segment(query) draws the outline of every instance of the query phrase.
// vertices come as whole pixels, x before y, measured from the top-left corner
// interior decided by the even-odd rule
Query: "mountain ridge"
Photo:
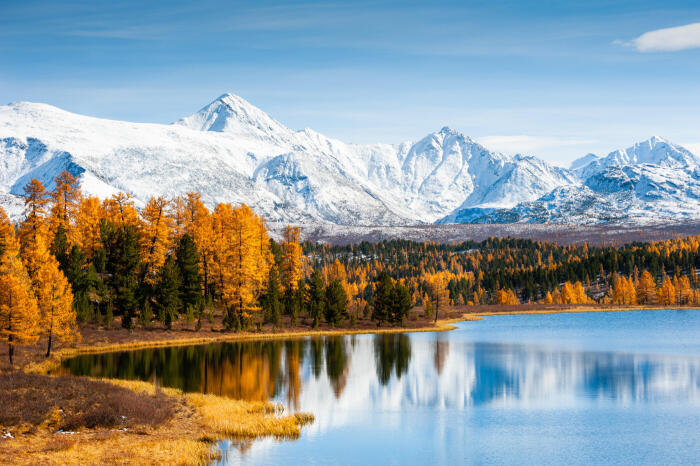
[[[54,176],[66,168],[79,178],[85,192],[104,197],[121,190],[131,193],[140,206],[152,195],[174,196],[192,190],[200,191],[210,207],[219,202],[247,203],[274,222],[322,222],[353,225],[401,225],[432,222],[487,221],[561,222],[586,216],[585,204],[595,198],[612,208],[628,208],[633,204],[638,217],[654,217],[654,205],[664,214],[674,215],[673,202],[683,203],[700,191],[698,158],[688,150],[656,136],[624,150],[614,151],[604,157],[590,155],[571,170],[553,166],[533,156],[509,155],[491,151],[469,137],[446,126],[416,141],[397,144],[351,144],[327,137],[311,129],[292,130],[242,98],[227,92],[192,114],[167,125],[123,122],[74,114],[43,103],[17,102],[0,107],[0,194],[21,195],[23,184],[35,176],[50,187]],[[574,195],[577,187],[586,196],[578,204],[560,196],[565,192]],[[626,205],[609,197],[621,191],[632,197]],[[594,215],[576,221],[607,222]],[[684,182],[683,188],[670,186],[673,178]],[[686,216],[693,216],[690,208],[676,210]]]

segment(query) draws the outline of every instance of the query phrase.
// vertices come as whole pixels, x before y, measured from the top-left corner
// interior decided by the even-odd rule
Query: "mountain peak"
[[[260,109],[241,97],[231,93],[224,93],[194,114],[174,122],[174,124],[184,126],[199,131],[208,131],[226,133],[242,136],[252,136],[259,139],[274,139],[281,135],[289,135],[292,131]]]

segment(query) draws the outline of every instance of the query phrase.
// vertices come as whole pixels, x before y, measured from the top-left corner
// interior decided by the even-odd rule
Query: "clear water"
[[[312,338],[283,341],[244,342],[85,356],[65,362],[65,372],[127,378],[156,379],[164,385],[251,399],[282,401],[291,409],[314,412],[317,420],[295,441],[262,440],[248,444],[224,442],[224,464],[587,464],[700,464],[700,311],[638,311],[632,312],[505,316],[458,324],[459,329],[451,332]]]

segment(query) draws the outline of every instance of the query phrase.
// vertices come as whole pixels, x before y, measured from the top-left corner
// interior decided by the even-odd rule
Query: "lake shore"
[[[10,401],[10,409],[0,414],[0,464],[207,464],[220,455],[214,444],[224,438],[245,442],[268,436],[283,439],[297,439],[303,425],[313,422],[313,415],[302,413],[283,415],[283,405],[260,401],[252,402],[198,393],[184,393],[177,389],[157,387],[148,382],[121,380],[100,380],[84,377],[63,376],[57,377],[12,372],[0,375],[0,390],[4,399]]]
[[[344,335],[448,331],[455,328],[453,324],[458,322],[480,320],[484,317],[502,315],[527,315],[569,313],[634,311],[672,309],[699,310],[697,306],[598,305],[554,305],[525,304],[513,305],[455,306],[436,322],[431,319],[419,319],[415,317],[403,326],[393,326],[379,327],[364,322],[362,328],[321,326],[316,329],[299,325],[288,328],[266,328],[262,331],[229,332],[212,327],[197,332],[183,328],[176,328],[172,330],[140,329],[131,332],[117,327],[105,331],[95,326],[81,326],[83,337],[79,343],[68,346],[59,347],[49,359],[44,358],[40,347],[21,349],[20,357],[25,356],[20,368],[31,373],[46,374],[57,368],[63,360],[79,355],[178,346],[185,346],[237,341],[299,338],[312,336],[339,336]],[[5,370],[3,355],[4,347],[0,349],[0,371]],[[412,315],[421,316],[424,312],[420,306],[412,309]]]
[[[54,412],[60,404],[51,405],[51,393],[46,389],[40,396],[48,401],[42,406],[55,409],[34,423],[25,422],[18,425],[0,427],[0,462],[31,464],[37,461],[52,464],[82,464],[95,462],[168,464],[173,463],[196,464],[212,460],[217,453],[213,443],[222,438],[235,438],[245,443],[261,437],[296,438],[303,425],[314,418],[309,415],[280,416],[283,406],[262,402],[250,402],[211,395],[185,393],[171,388],[158,388],[147,382],[116,380],[99,381],[83,377],[64,376],[60,378],[84,383],[101,382],[126,389],[145,399],[163,395],[177,407],[172,416],[158,425],[125,427],[83,426],[65,434],[59,427],[61,417]],[[187,329],[126,331],[121,329],[103,330],[88,328],[82,341],[71,347],[59,348],[51,359],[35,358],[22,367],[25,372],[49,380],[59,378],[46,375],[60,365],[63,360],[81,354],[203,344],[232,341],[366,334],[449,331],[455,328],[454,322],[480,320],[485,316],[654,310],[665,309],[699,309],[695,307],[670,306],[548,305],[521,305],[517,306],[456,306],[436,323],[413,320],[405,327],[322,328],[316,329],[298,327],[291,329],[233,333],[223,332],[210,328],[199,334]],[[411,311],[419,315],[423,309],[417,308]]]

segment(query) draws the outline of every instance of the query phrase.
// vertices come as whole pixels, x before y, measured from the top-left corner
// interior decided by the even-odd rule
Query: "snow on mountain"
[[[686,149],[658,137],[653,137],[627,149],[614,151],[602,159],[590,154],[572,163],[572,172],[579,177],[575,185],[560,187],[534,201],[520,203],[512,209],[481,212],[475,211],[462,212],[462,218],[475,223],[492,223],[515,222],[588,224],[611,223],[652,223],[700,218],[700,159]]]
[[[226,93],[198,111],[169,125],[121,122],[78,115],[44,104],[21,102],[0,106],[0,204],[20,216],[22,187],[32,178],[38,178],[51,190],[54,177],[64,169],[79,177],[83,191],[103,198],[121,190],[133,195],[139,207],[154,195],[173,196],[197,190],[211,207],[218,202],[246,203],[273,222],[326,222],[348,225],[397,225],[430,222],[562,222],[592,223],[672,216],[697,217],[700,197],[700,164],[692,152],[657,137],[601,158],[590,154],[573,163],[571,171],[555,167],[534,157],[506,155],[490,151],[464,135],[446,127],[414,143],[350,145],[308,129],[295,132],[238,96]]]

